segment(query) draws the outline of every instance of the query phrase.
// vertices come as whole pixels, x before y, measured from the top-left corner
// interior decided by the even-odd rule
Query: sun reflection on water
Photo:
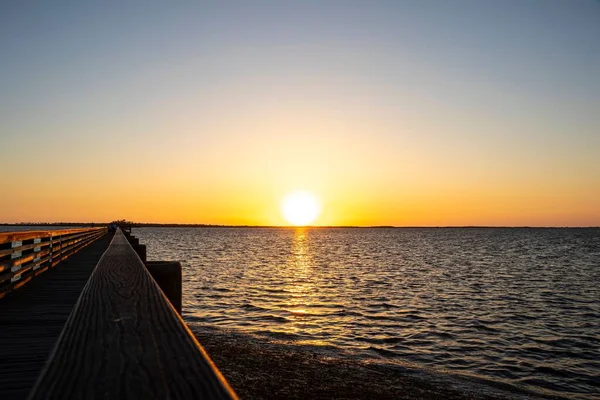
[[[280,332],[311,337],[308,341],[313,345],[325,345],[325,342],[314,339],[315,334],[322,330],[321,326],[314,324],[312,320],[314,316],[311,306],[318,302],[318,289],[315,285],[315,274],[317,274],[310,249],[310,231],[306,228],[298,228],[294,230],[289,256],[285,266],[285,285],[283,289],[288,295],[285,308],[289,324],[278,327]]]
[[[290,297],[288,301],[289,305],[286,311],[295,317],[301,317],[307,314],[306,308],[311,304],[311,294],[314,290],[314,285],[311,278],[312,270],[311,258],[309,253],[308,232],[303,228],[299,228],[294,231],[291,247],[291,251],[286,266],[286,285],[284,289],[286,293],[289,293]]]

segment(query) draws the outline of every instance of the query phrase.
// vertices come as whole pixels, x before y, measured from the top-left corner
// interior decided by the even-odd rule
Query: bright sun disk
[[[305,226],[314,222],[318,216],[320,211],[320,206],[316,197],[310,193],[302,191],[299,191],[288,194],[283,200],[281,209],[284,217],[290,224],[298,226]]]

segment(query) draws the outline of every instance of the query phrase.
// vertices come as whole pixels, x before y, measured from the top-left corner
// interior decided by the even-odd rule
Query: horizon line
[[[600,228],[598,225],[577,226],[562,225],[564,226],[540,225],[440,225],[407,225],[403,226],[399,225],[308,225],[304,226],[284,225],[242,225],[220,224],[186,223],[165,223],[143,222],[135,222],[127,221],[127,225],[142,227],[201,227],[224,228],[328,228],[365,228],[390,229],[395,228],[399,229],[406,228],[417,228],[421,229],[432,228],[521,228],[572,229],[596,229]],[[68,226],[107,225],[114,221],[108,222],[29,222],[7,223],[0,223],[0,226]]]

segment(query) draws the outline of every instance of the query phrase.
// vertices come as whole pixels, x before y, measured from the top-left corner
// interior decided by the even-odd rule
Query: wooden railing
[[[152,277],[122,231],[118,229],[109,247],[101,258],[83,290],[65,326],[47,363],[29,397],[35,399],[93,398],[98,399],[236,399],[235,394]]]
[[[35,277],[49,269],[106,233],[108,229],[104,228],[88,228],[42,231],[8,232],[0,234],[0,298],[21,287]]]

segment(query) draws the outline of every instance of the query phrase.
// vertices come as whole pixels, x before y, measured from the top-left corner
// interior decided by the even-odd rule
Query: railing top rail
[[[153,279],[121,230],[117,229],[111,244],[101,258],[83,290],[29,399],[94,398],[182,398],[233,399],[237,397]]]
[[[26,231],[4,232],[0,233],[0,244],[18,241],[31,240],[29,239],[46,238],[51,237],[71,234],[83,232],[88,231],[95,231],[100,230],[105,228],[103,227],[96,228],[76,228],[56,230],[46,230]]]

